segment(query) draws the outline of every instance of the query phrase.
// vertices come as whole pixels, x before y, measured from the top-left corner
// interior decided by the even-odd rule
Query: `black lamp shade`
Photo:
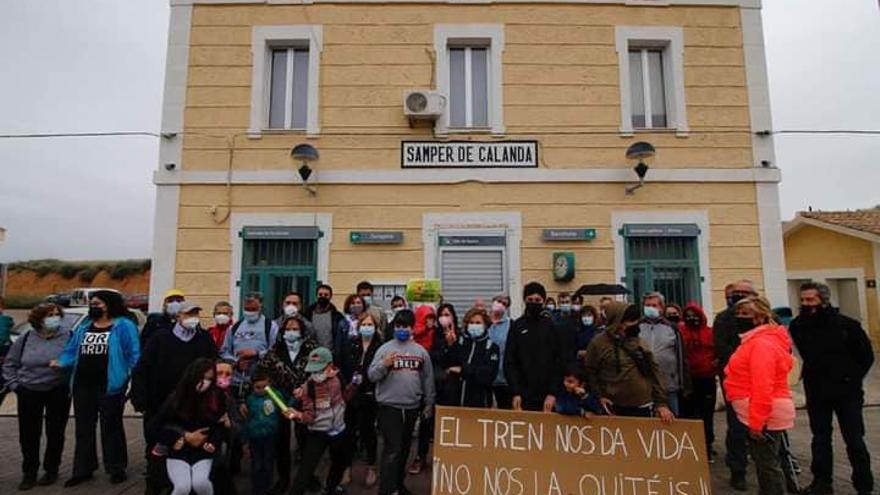
[[[319,158],[319,152],[315,147],[309,144],[299,144],[294,147],[291,152],[291,156],[296,160],[307,162],[317,161]]]
[[[628,147],[626,154],[626,158],[629,160],[637,160],[641,161],[653,157],[656,152],[655,148],[650,143],[644,142],[637,142]]]

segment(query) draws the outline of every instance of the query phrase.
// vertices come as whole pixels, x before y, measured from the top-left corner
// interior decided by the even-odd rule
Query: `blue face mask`
[[[411,328],[395,328],[394,335],[397,340],[403,342],[409,341],[411,337]]]
[[[571,305],[569,304],[561,304],[560,307],[560,311],[564,313],[570,313],[572,309]]]
[[[362,299],[363,300],[365,305],[368,307],[372,304],[373,300],[372,296],[363,296]]]
[[[375,334],[375,327],[371,326],[361,326],[360,328],[359,326],[359,331],[360,335],[364,338],[372,338]]]
[[[656,319],[660,317],[660,312],[657,308],[645,306],[644,309],[644,314],[646,318],[651,319]]]
[[[468,334],[473,338],[478,338],[482,337],[485,333],[485,326],[481,324],[469,324],[467,328]]]

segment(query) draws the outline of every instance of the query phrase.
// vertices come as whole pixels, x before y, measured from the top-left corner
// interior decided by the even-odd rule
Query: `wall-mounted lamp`
[[[633,168],[638,178],[638,183],[626,187],[625,191],[627,195],[633,195],[636,190],[644,186],[644,180],[649,169],[647,162],[651,161],[655,155],[656,151],[654,147],[649,143],[645,142],[638,142],[631,145],[626,152],[626,157],[629,163],[637,162]]]
[[[301,162],[301,166],[297,169],[302,180],[303,186],[310,194],[314,195],[318,192],[315,187],[308,184],[308,180],[314,171],[308,164],[315,162],[319,159],[319,153],[316,148],[309,144],[298,144],[291,150],[291,155],[294,160]]]

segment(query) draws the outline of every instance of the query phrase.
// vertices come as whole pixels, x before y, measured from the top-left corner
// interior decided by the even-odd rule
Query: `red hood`
[[[415,313],[415,322],[413,330],[414,332],[419,333],[424,332],[426,327],[426,321],[427,317],[435,315],[435,311],[433,307],[429,305],[422,305],[417,307]]]
[[[683,309],[681,317],[682,321],[682,325],[684,325],[684,313],[690,310],[691,311],[696,313],[700,316],[701,322],[701,328],[705,328],[708,324],[708,319],[703,309],[700,305],[695,302],[691,302]]]

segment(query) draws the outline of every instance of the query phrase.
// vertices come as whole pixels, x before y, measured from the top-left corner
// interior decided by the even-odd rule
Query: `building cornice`
[[[322,4],[427,4],[479,5],[502,4],[612,4],[634,6],[666,7],[671,6],[733,6],[745,8],[761,8],[761,0],[170,0],[171,6],[207,4],[206,5],[228,4],[232,5],[253,4],[303,5]]]

